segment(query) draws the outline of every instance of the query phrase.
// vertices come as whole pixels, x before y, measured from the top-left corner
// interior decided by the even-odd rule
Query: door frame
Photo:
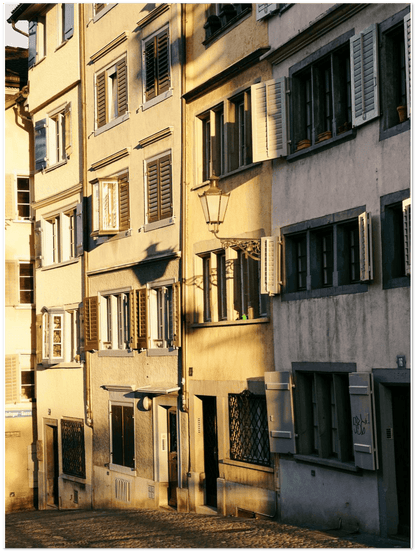
[[[59,508],[59,488],[60,462],[59,431],[59,425],[57,419],[52,419],[44,418],[43,421],[44,449],[44,493],[45,501],[44,503],[46,508]],[[55,463],[56,473],[55,477],[56,479],[56,490],[57,496],[55,497],[54,504],[50,504],[48,501],[48,462],[47,439],[47,427],[56,428],[56,465]]]

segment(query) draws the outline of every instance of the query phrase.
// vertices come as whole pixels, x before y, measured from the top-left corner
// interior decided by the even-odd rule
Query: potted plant
[[[402,105],[397,107],[397,111],[399,116],[399,119],[400,123],[404,122],[407,118],[407,107],[406,105]]]

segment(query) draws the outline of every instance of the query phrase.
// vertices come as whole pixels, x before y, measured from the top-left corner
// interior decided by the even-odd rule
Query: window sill
[[[328,467],[350,472],[357,472],[361,471],[351,462],[351,463],[342,462],[334,459],[329,459],[321,458],[314,456],[296,454],[292,457],[298,462],[301,462],[315,464],[319,464]]]
[[[61,479],[70,481],[82,484],[85,484],[86,477],[74,476],[67,474],[61,474],[60,477]]]
[[[219,464],[234,466],[252,470],[265,472],[269,473],[273,473],[274,469],[271,467],[264,466],[251,463],[247,463],[230,459],[222,459],[224,460],[219,460]]]
[[[83,362],[66,362],[62,360],[55,360],[43,359],[41,363],[40,364],[45,368],[57,368],[59,369],[68,368],[70,369],[77,368],[75,369],[82,368],[84,364]]]
[[[45,271],[70,265],[74,264],[79,262],[79,257],[76,258],[61,262],[62,263],[57,263],[50,265],[40,267],[41,271]]]
[[[168,348],[150,348],[152,349],[147,349],[147,355],[148,357],[167,356],[178,356],[178,349]]]
[[[307,299],[320,298],[340,295],[349,294],[363,293],[368,291],[368,284],[362,283],[356,283],[358,284],[353,284],[327,288],[323,288],[303,291],[291,292],[283,292],[281,295],[282,301],[289,301]]]
[[[48,166],[42,170],[43,173],[47,173],[52,171],[66,164],[67,164],[67,159],[65,159],[61,161],[52,165]]]
[[[224,174],[220,175],[220,180],[230,177],[243,172],[257,167],[261,165],[263,163],[261,162],[257,162],[255,163],[251,163],[251,164],[239,167],[239,168]],[[196,185],[191,188],[191,191],[197,190],[210,184],[210,180],[206,180]]]
[[[30,310],[34,308],[35,307],[35,303],[29,303],[25,304],[9,305],[5,305],[7,306],[11,306],[19,310]]]
[[[270,323],[270,320],[267,316],[263,318],[252,319],[244,320],[225,321],[209,322],[197,323],[191,324],[190,328],[201,328],[208,327],[227,326],[246,325]]]
[[[110,234],[103,235],[99,235],[95,232],[91,233],[90,237],[91,236],[97,245],[102,245],[100,244],[105,243],[108,241],[114,241],[128,237],[132,236],[132,229],[128,229],[130,230],[121,231],[114,235]]]
[[[356,136],[356,129],[352,129],[342,134],[329,139],[305,149],[298,152],[295,152],[287,156],[287,161],[294,161],[298,159],[307,157],[319,151],[323,151],[329,149],[342,143],[354,139]]]
[[[404,276],[403,277],[393,278],[390,279],[386,281],[383,280],[383,289],[385,290],[398,288],[405,287],[410,287],[410,277]]]
[[[107,123],[101,127],[96,129],[93,136],[97,136],[107,131],[116,126],[129,119],[130,115],[130,114],[129,110],[127,112],[113,120]]]
[[[98,357],[133,357],[134,355],[134,351],[129,349],[106,349],[108,350],[103,349],[98,351]]]
[[[19,218],[17,219],[12,219],[11,221],[14,223],[19,223],[32,224],[34,220],[35,219],[25,219]]]
[[[142,111],[144,111],[171,97],[173,94],[173,90],[171,87],[170,89],[154,98],[142,104],[141,109],[142,107]],[[137,112],[139,111],[138,109]]]
[[[118,4],[116,3],[111,3],[113,4],[109,4],[95,15],[94,14],[93,22],[95,23],[100,19],[114,7]]]
[[[410,122],[410,118],[405,121],[394,126],[384,130],[381,128],[382,122],[380,124],[380,131],[379,140],[381,141],[392,137],[402,133],[410,130],[411,127]]]
[[[112,471],[121,473],[135,477],[136,476],[136,472],[135,468],[131,468],[123,466],[110,463],[107,468]]]
[[[148,223],[139,229],[139,231],[147,232],[151,231],[171,225],[175,223],[175,218],[173,215],[172,217],[164,219],[150,223]]]
[[[58,45],[55,49],[55,53],[56,52],[59,50],[68,43],[68,40],[66,40],[64,41]]]
[[[252,11],[251,6],[250,9],[246,8],[242,13],[236,16],[210,36],[210,37],[205,39],[202,43],[204,46],[208,46],[218,38],[227,33],[246,19],[251,15]]]
[[[36,67],[46,59],[46,56],[43,56],[42,58],[36,61],[34,65],[31,65],[33,66],[29,69],[32,69]]]

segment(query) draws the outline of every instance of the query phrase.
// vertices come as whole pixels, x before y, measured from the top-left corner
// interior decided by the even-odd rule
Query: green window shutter
[[[43,170],[46,166],[47,149],[46,138],[46,119],[42,119],[35,124],[35,167],[36,171]]]
[[[285,372],[265,372],[265,388],[267,408],[268,423],[270,446],[270,451],[276,453],[295,453],[295,437],[293,413],[293,406],[291,373],[287,371]]]
[[[157,54],[156,58],[157,70],[157,95],[169,90],[170,84],[169,56],[169,36],[167,31],[160,34],[157,38]]]
[[[376,438],[376,432],[374,412],[373,383],[372,374],[364,372],[354,372],[349,374],[349,389],[351,408],[353,446],[355,461],[355,465],[363,469],[374,470],[378,468]]]
[[[5,277],[6,281],[5,298],[5,306],[13,306],[19,304],[19,263],[16,261],[5,261]]]
[[[146,43],[145,44],[145,85],[145,96],[146,102],[156,96],[156,67],[155,58],[156,54],[155,39],[153,38]]]
[[[406,86],[407,108],[407,115],[410,116],[411,110],[411,13],[409,12],[404,18],[405,47],[406,78]]]
[[[143,288],[136,291],[136,298],[137,320],[137,349],[147,349],[147,289]]]
[[[16,205],[15,179],[13,174],[5,174],[5,216],[6,220],[15,220],[17,216]]]
[[[63,3],[64,15],[64,20],[65,24],[64,31],[64,39],[66,40],[70,39],[73,35],[74,31],[74,3]]]
[[[43,315],[41,314],[37,314],[36,317],[36,360],[37,364],[41,364],[43,359],[43,326],[42,328]]]
[[[20,401],[19,384],[19,356],[15,354],[11,355],[5,355],[5,404],[12,404],[16,403]]]
[[[352,104],[352,122],[354,128],[380,115],[379,97],[378,54],[378,31],[376,23],[372,25],[360,33],[350,38],[351,76]]]
[[[86,297],[84,300],[84,320],[85,342],[85,350],[99,350],[99,311],[98,296],[92,297]]]
[[[173,295],[173,347],[177,348],[181,347],[181,282],[177,282],[172,285]]]
[[[37,48],[36,49],[37,25],[37,20],[29,21],[29,42],[28,65],[29,70],[36,62]]]
[[[96,82],[97,104],[97,129],[105,125],[107,121],[106,110],[107,112],[106,99],[106,75],[105,71],[96,76]]]
[[[128,176],[127,174],[119,179],[119,184],[118,188],[119,192],[119,231],[127,231],[130,227],[129,201],[129,187]]]
[[[149,223],[159,220],[159,204],[158,200],[159,178],[160,178],[159,171],[159,165],[160,159],[157,159],[148,163],[147,164],[147,189],[148,209],[147,218]]]
[[[117,63],[117,89],[118,97],[117,95],[118,109],[118,116],[122,115],[127,112],[128,108],[128,90],[127,67],[127,62],[125,58]]]

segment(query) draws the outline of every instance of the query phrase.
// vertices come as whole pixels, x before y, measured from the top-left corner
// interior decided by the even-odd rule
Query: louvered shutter
[[[136,291],[136,298],[137,320],[137,349],[147,349],[147,289],[143,288]]]
[[[36,317],[36,360],[37,364],[41,364],[43,359],[43,329],[42,325],[43,319],[43,315],[41,314],[37,314]]]
[[[364,212],[358,216],[359,232],[359,244],[360,266],[360,281],[369,281],[373,279],[372,231],[371,213]]]
[[[377,25],[373,24],[362,32],[350,38],[351,75],[352,99],[352,107],[353,127],[358,126],[380,115],[379,103],[378,53],[378,38]]]
[[[29,70],[36,62],[37,48],[36,49],[37,43],[36,39],[37,35],[37,20],[29,22],[29,42],[28,65]]]
[[[177,348],[181,347],[181,286],[180,282],[175,282],[172,287],[173,293],[173,338],[172,345]]]
[[[253,162],[258,162],[287,155],[286,88],[286,78],[284,77],[275,80],[271,80],[251,86],[252,115],[253,145]]]
[[[100,196],[99,207],[100,211],[99,215],[100,221],[100,233],[104,234],[116,234],[119,230],[119,204],[118,179],[100,179],[99,183],[100,187]]]
[[[167,31],[157,36],[157,54],[156,58],[157,70],[157,95],[169,90],[170,84],[169,56],[169,36]]]
[[[73,35],[74,31],[74,3],[63,3],[64,15],[64,39],[66,40],[70,39]]]
[[[103,10],[106,4],[104,3],[96,3],[94,4],[95,14],[96,14]]]
[[[83,207],[81,202],[76,205],[76,226],[75,230],[76,254],[77,258],[83,254]]]
[[[261,293],[264,294],[275,295],[280,293],[281,280],[280,245],[280,241],[277,235],[270,237],[265,237],[261,238]]]
[[[13,306],[19,303],[19,263],[16,261],[5,261],[5,269],[6,275],[5,282],[6,286],[5,293],[5,302],[6,306]]]
[[[117,88],[118,116],[120,116],[127,112],[128,108],[128,91],[127,68],[127,63],[125,58],[117,63]]]
[[[363,469],[374,470],[378,468],[377,461],[376,432],[374,413],[373,386],[372,374],[364,372],[354,372],[349,374],[349,389],[351,408],[353,445],[355,465]]]
[[[107,121],[106,110],[106,72],[104,71],[96,76],[97,110],[97,129],[105,125]]]
[[[46,166],[47,149],[46,140],[46,119],[42,119],[35,124],[35,165],[36,171],[43,170]]]
[[[411,271],[411,199],[409,198],[402,202],[403,220],[404,247],[405,270],[405,274],[410,277]]]
[[[172,179],[171,162],[171,158],[170,154],[160,158],[159,163],[159,169],[160,173],[159,184],[160,182],[159,191],[160,215],[160,219],[168,218],[172,216]]]
[[[156,53],[155,40],[153,37],[152,39],[145,43],[145,72],[146,70],[145,79],[145,96],[146,102],[156,96],[156,68],[155,57]]]
[[[147,218],[149,223],[159,220],[158,198],[159,180],[159,159],[152,161],[147,163],[147,189],[148,209]]]
[[[119,231],[127,231],[130,227],[129,201],[129,187],[128,176],[127,174],[122,177],[119,180]]]
[[[407,109],[407,115],[410,116],[411,110],[411,13],[409,12],[404,18],[405,47],[406,78],[406,87]]]
[[[129,293],[129,311],[130,333],[130,349],[137,349],[137,331],[138,327],[137,314],[137,303],[136,290],[131,290]]]
[[[64,113],[65,129],[65,153],[68,158],[72,153],[72,139],[71,116],[71,103],[67,103],[65,107]]]
[[[43,263],[43,258],[42,253],[43,255],[42,233],[43,231],[42,226],[42,222],[43,221],[39,220],[35,222],[34,244],[35,246],[35,268],[41,267]]]
[[[293,411],[293,405],[291,375],[289,371],[283,372],[264,372],[267,410],[270,447],[270,451],[274,453],[295,453],[295,437]]]
[[[12,355],[5,355],[5,404],[12,404],[16,403],[20,401],[19,384],[19,356],[14,354]]]
[[[237,256],[237,258],[233,260],[233,283],[234,299],[233,297],[234,303],[234,310],[237,311],[239,318],[241,318],[242,314],[241,286],[241,265],[240,260]]]
[[[5,174],[5,216],[6,220],[14,220],[17,218],[16,203],[15,178],[13,174]]]
[[[86,297],[84,300],[84,321],[85,343],[85,350],[99,350],[99,311],[98,296],[92,297]]]

